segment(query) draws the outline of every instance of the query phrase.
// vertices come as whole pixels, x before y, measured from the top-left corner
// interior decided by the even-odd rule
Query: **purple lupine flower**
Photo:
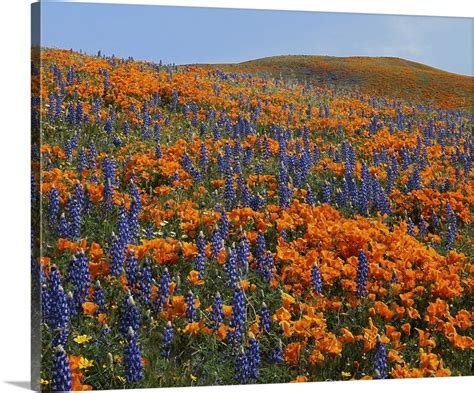
[[[388,378],[387,354],[385,346],[382,342],[379,335],[377,339],[376,345],[374,351],[375,351],[374,356],[374,370],[376,379],[384,379]]]
[[[356,294],[359,297],[367,297],[367,291],[368,269],[368,264],[366,255],[364,251],[360,250],[358,261],[357,277]]]
[[[96,162],[97,150],[95,145],[94,142],[91,142],[88,153],[87,158],[88,162],[87,163],[87,167],[93,171],[95,171],[97,166]]]
[[[158,311],[161,311],[167,302],[170,294],[171,277],[169,273],[167,268],[165,268],[163,273],[160,277],[160,279],[158,285],[158,292],[156,302],[155,304]]]
[[[128,383],[139,381],[144,378],[143,370],[141,354],[137,339],[137,335],[131,326],[127,333],[127,345],[125,346],[123,359],[124,363],[125,372],[125,376]]]
[[[345,176],[345,178],[347,189],[347,193],[354,207],[358,206],[358,202],[359,194],[357,185],[352,175],[347,175],[349,176]]]
[[[268,282],[270,281],[272,277],[272,273],[274,266],[274,262],[273,257],[270,251],[266,251],[262,257],[257,257],[256,260],[256,272],[257,274],[263,281]]]
[[[235,360],[235,380],[240,384],[247,384],[249,380],[250,374],[250,369],[247,355],[242,346]]]
[[[270,149],[270,145],[267,137],[265,135],[264,140],[264,146],[263,159],[265,160],[269,159],[269,158],[271,154]]]
[[[171,346],[174,335],[174,331],[172,326],[171,321],[168,321],[163,333],[163,338],[161,346],[161,356],[166,359],[169,359],[171,354]]]
[[[51,316],[51,294],[49,290],[48,289],[46,282],[44,282],[41,286],[40,292],[41,296],[41,313],[42,319],[45,323],[49,323]]]
[[[75,116],[75,123],[76,125],[80,125],[84,120],[84,115],[83,106],[82,102],[78,102],[76,107]],[[77,148],[77,143],[76,146]]]
[[[202,231],[201,230],[196,241],[196,245],[197,251],[198,254],[204,256],[206,255],[206,241],[204,235]]]
[[[414,190],[418,190],[422,187],[420,175],[418,168],[415,168],[413,172],[409,175],[408,182],[406,186],[407,193],[408,192],[410,192]]]
[[[237,266],[242,267],[248,266],[248,264],[250,256],[250,245],[246,233],[243,233],[243,234],[237,247]]]
[[[221,134],[219,126],[216,124],[214,128],[213,135],[213,139],[215,142],[220,140],[221,138]]]
[[[226,282],[228,287],[233,288],[236,284],[238,280],[238,275],[236,265],[236,253],[234,248],[229,247],[227,250],[227,256],[224,268],[227,280]]]
[[[130,240],[130,232],[128,216],[124,201],[123,200],[121,206],[120,204],[117,226],[117,236],[120,243],[124,248],[129,244]]]
[[[451,223],[449,224],[448,225],[448,229],[446,233],[445,242],[445,246],[447,250],[448,250],[452,249],[456,236],[456,225]]]
[[[137,306],[131,294],[127,293],[124,298],[122,304],[121,311],[120,326],[120,330],[125,337],[130,327],[136,332],[140,326],[140,313]]]
[[[52,233],[55,233],[58,223],[59,210],[60,208],[59,193],[55,187],[53,186],[50,192],[49,197],[48,216],[48,220],[49,228]]]
[[[445,242],[445,246],[447,250],[450,250],[453,246],[456,237],[457,225],[457,220],[456,215],[453,210],[451,204],[448,202],[446,205],[446,219],[448,230],[446,234]]]
[[[264,255],[266,251],[266,248],[265,237],[262,231],[259,231],[257,235],[255,247],[255,258],[263,258]]]
[[[260,211],[266,203],[264,197],[261,196],[260,193],[258,193],[251,199],[250,204],[251,208],[255,211]]]
[[[195,306],[195,299],[193,294],[190,290],[186,295],[185,299],[186,305],[186,319],[188,323],[192,323],[198,321],[197,310]]]
[[[76,131],[74,131],[74,134],[71,139],[71,145],[73,149],[77,149],[77,148],[79,145],[79,134],[76,129]]]
[[[332,189],[330,183],[326,181],[323,186],[322,193],[323,202],[327,204],[331,204],[331,197]]]
[[[269,361],[272,363],[283,363],[284,359],[283,356],[283,352],[282,343],[280,339],[276,347],[270,352],[269,357]]]
[[[291,192],[289,184],[289,176],[288,171],[284,165],[280,162],[279,169],[278,194],[279,196],[279,205],[283,210],[289,207],[291,203],[290,201],[291,197]]]
[[[145,262],[140,272],[140,274],[137,280],[140,297],[140,301],[145,304],[151,304],[151,295],[152,273],[151,266],[149,261],[145,259]]]
[[[154,141],[159,144],[161,137],[161,131],[159,123],[155,123],[154,126]]]
[[[229,221],[225,210],[221,210],[221,216],[219,221],[219,225],[220,235],[222,240],[227,240],[227,239],[229,235]]]
[[[104,183],[103,195],[103,199],[104,207],[106,211],[110,211],[112,208],[114,202],[113,201],[113,188],[111,179],[107,178],[106,178]]]
[[[123,131],[125,136],[128,136],[130,131],[130,125],[127,120],[123,124]]]
[[[80,210],[82,214],[82,212],[85,206],[85,197],[84,190],[80,182],[78,181],[77,181],[73,191],[73,198],[76,199]]]
[[[199,126],[199,130],[200,138],[203,139],[204,139],[206,132],[206,124],[203,122],[201,122]]]
[[[312,157],[313,165],[316,166],[318,165],[320,157],[320,152],[318,147],[315,143],[314,145],[313,153]]]
[[[185,151],[182,157],[182,161],[181,164],[184,169],[188,172],[192,166],[191,158],[189,156],[186,151]]]
[[[97,280],[94,286],[93,298],[93,302],[99,306],[98,311],[98,313],[103,313],[105,310],[105,295],[104,290],[103,290],[99,280]]]
[[[163,152],[161,146],[162,145],[158,143],[157,145],[156,143],[155,152],[155,156],[157,159],[161,159],[163,156]]]
[[[345,207],[347,203],[347,193],[345,192],[346,190],[343,185],[343,190],[337,189],[336,192],[335,198],[336,206],[340,208],[343,207]],[[343,183],[345,183],[345,180],[343,180]]]
[[[204,256],[198,253],[199,254],[195,257],[194,262],[195,269],[199,274],[199,278],[202,279],[204,278],[206,261]]]
[[[127,283],[130,287],[134,287],[137,282],[138,268],[138,263],[137,259],[133,250],[130,250],[127,257],[125,270],[127,279]]]
[[[52,345],[55,346],[59,344],[64,345],[66,344],[69,333],[69,324],[70,314],[67,296],[66,295],[61,285],[55,289],[52,287],[49,288],[50,292],[50,328],[54,335]]]
[[[247,313],[245,299],[242,289],[236,285],[234,292],[232,303],[232,315],[230,325],[234,330],[234,338],[236,342],[241,342],[241,338],[243,333],[247,317]]]
[[[155,234],[154,231],[154,227],[152,223],[151,223],[146,227],[145,232],[145,238],[149,240],[154,238]]]
[[[377,194],[377,205],[379,210],[381,214],[387,214],[388,217],[391,213],[391,209],[389,197],[387,195],[383,190],[379,190],[381,191]]]
[[[109,77],[109,73],[107,69],[104,69],[103,72],[104,79],[103,82],[103,87],[104,95],[108,95],[107,94],[109,90],[110,84]]]
[[[122,272],[123,267],[125,260],[125,249],[123,244],[119,238],[112,232],[112,240],[110,248],[111,259],[110,268],[110,274],[116,277],[120,276]]]
[[[69,359],[62,345],[57,345],[55,351],[52,362],[51,371],[52,380],[51,383],[51,390],[54,392],[66,392],[71,391],[72,387],[72,376]]]
[[[105,126],[104,124],[104,129],[105,133],[109,136],[112,134],[113,126],[113,122],[111,118],[109,117],[106,121]]]
[[[260,355],[260,345],[255,337],[251,336],[249,339],[249,343],[247,347],[246,353],[249,370],[249,382],[257,382],[259,374],[260,360],[261,362]]]
[[[224,146],[224,151],[223,162],[224,168],[226,173],[230,173],[231,171],[232,150],[230,144],[227,142]]]
[[[48,116],[48,120],[51,124],[55,119],[55,105],[56,101],[55,96],[53,93],[50,93],[48,98],[49,98]]]
[[[59,271],[56,266],[57,265],[52,265],[50,272],[48,276],[49,284],[48,283],[49,288],[52,293],[57,292],[59,288],[61,285],[61,279]]]
[[[237,183],[240,194],[241,206],[244,207],[249,207],[251,203],[251,196],[252,196],[246,184],[245,177],[241,174],[240,174],[237,179]]]
[[[228,172],[225,177],[225,181],[224,196],[226,209],[229,210],[233,207],[237,198],[234,186],[233,175],[229,172]]]
[[[211,244],[211,256],[213,259],[217,259],[222,249],[222,240],[220,231],[218,226],[216,226],[212,232],[210,244]]]
[[[311,284],[313,291],[317,294],[321,294],[322,290],[322,278],[320,270],[318,265],[316,261],[313,265],[311,272]]]
[[[67,303],[70,315],[70,318],[76,316],[79,310],[77,303],[72,292],[70,292],[72,291],[68,292],[66,296],[67,300]]]
[[[110,181],[110,185],[113,186],[116,184],[116,167],[115,160],[111,158],[107,157],[106,156],[103,160],[102,165],[102,169],[104,176],[105,180],[109,179]]]
[[[82,249],[72,257],[72,258],[68,267],[68,272],[67,279],[72,283],[73,287],[73,297],[75,306],[75,310],[80,310],[82,305],[86,300],[89,290],[91,282],[91,278],[89,268],[88,259]]]
[[[271,324],[270,315],[268,308],[265,302],[263,302],[262,305],[260,313],[259,324],[259,330],[262,332],[268,332],[270,329]]]
[[[210,327],[215,331],[219,330],[220,325],[223,321],[224,316],[222,299],[218,291],[215,296],[214,301],[211,307],[211,312],[209,317],[211,321],[212,322]]]
[[[70,162],[72,157],[72,147],[71,142],[68,138],[65,143],[64,148],[66,162]]]
[[[325,118],[329,118],[330,116],[330,109],[328,104],[327,103],[324,107],[324,116]]]
[[[248,166],[250,163],[252,156],[252,148],[249,146],[245,148],[244,153],[244,157],[242,162],[244,166]]]
[[[200,167],[202,172],[205,173],[207,170],[209,163],[209,155],[207,149],[206,144],[203,142],[200,147]]]
[[[82,175],[83,171],[86,169],[87,159],[86,153],[84,149],[81,149],[79,153],[78,158],[77,170],[79,175]]]
[[[73,196],[74,197],[70,197],[67,203],[67,210],[69,218],[69,224],[68,228],[69,230],[69,234],[68,239],[75,241],[79,240],[81,232],[81,203],[77,198]]]
[[[132,296],[128,292],[125,296],[122,302],[121,309],[120,330],[125,337],[130,327],[135,331],[137,331],[140,325],[140,314],[137,306]]]
[[[369,191],[367,185],[365,181],[362,181],[361,186],[359,190],[358,203],[358,210],[359,214],[365,217],[368,215],[369,207]]]

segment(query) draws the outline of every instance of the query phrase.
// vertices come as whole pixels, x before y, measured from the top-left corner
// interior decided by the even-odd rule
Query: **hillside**
[[[457,109],[472,110],[474,103],[474,78],[467,76],[451,73],[411,61],[398,58],[386,57],[341,57],[319,56],[289,55],[263,58],[236,64],[224,64],[216,66],[226,71],[247,72],[276,77],[293,78],[299,81],[305,81],[342,88],[355,89],[367,94],[384,97],[398,98],[416,103],[427,104],[444,109]]]
[[[33,53],[31,115],[32,291],[42,303],[34,309],[41,324],[41,382],[42,392],[137,388],[299,382],[471,375],[474,329],[472,308],[473,274],[474,139],[470,127],[472,119],[463,112],[448,112],[339,90],[212,69],[207,66],[176,66],[104,56],[92,56],[70,50],[42,48],[40,53]],[[421,72],[433,72],[427,67],[412,65]]]

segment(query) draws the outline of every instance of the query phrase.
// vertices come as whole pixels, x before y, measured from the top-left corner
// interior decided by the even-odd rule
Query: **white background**
[[[1,45],[0,50],[0,188],[0,251],[0,392],[21,391],[29,386],[30,349],[29,288],[29,215],[30,174],[29,170],[30,134],[29,90],[30,54],[30,0],[2,0],[0,6]],[[473,2],[468,0],[307,0],[245,0],[145,1],[124,1],[116,0],[109,3],[161,4],[306,10],[452,16],[474,17]],[[283,392],[289,389],[297,389],[301,392],[343,392],[347,390],[354,392],[403,392],[408,391],[447,392],[454,389],[458,391],[473,391],[474,377],[464,377],[382,382],[376,381],[325,383],[310,383],[294,385],[261,385],[257,386],[200,388],[200,391],[245,393],[268,392]],[[199,391],[188,388],[172,390],[177,393]]]

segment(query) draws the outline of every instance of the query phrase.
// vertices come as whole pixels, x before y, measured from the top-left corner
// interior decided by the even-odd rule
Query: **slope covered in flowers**
[[[93,389],[303,381],[468,375],[472,372],[473,328],[472,163],[473,159],[472,118],[461,111],[449,111],[356,93],[226,72],[210,67],[172,66],[52,49],[41,49],[41,61],[32,64],[33,91],[32,110],[33,130],[41,135],[32,145],[32,205],[41,215],[33,214],[33,255],[33,288],[40,292],[42,307],[42,385],[45,390]]]
[[[227,71],[251,72],[258,75],[271,75],[275,77],[291,78],[303,82],[314,82],[339,88],[357,90],[365,93],[394,99],[398,98],[412,103],[422,103],[447,110],[454,109],[474,110],[474,77],[451,73],[415,62],[393,57],[364,57],[360,56],[348,57],[314,56],[308,55],[295,55],[291,56],[277,56],[248,61],[244,63],[218,66]]]

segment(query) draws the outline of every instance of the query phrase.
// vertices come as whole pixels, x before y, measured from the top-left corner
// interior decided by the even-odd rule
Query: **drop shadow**
[[[31,390],[31,385],[30,381],[5,381],[5,383],[27,390]]]

